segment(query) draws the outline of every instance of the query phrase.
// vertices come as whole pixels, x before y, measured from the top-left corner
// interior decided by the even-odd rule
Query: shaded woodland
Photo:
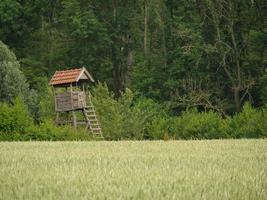
[[[0,92],[1,110],[2,117],[10,114],[7,107],[19,105],[24,106],[34,126],[38,126],[54,117],[51,99],[52,94],[48,82],[54,72],[59,70],[84,66],[99,83],[91,87],[97,109],[108,139],[132,138],[143,139],[156,139],[165,137],[185,138],[262,137],[266,129],[262,118],[266,118],[267,88],[267,24],[266,20],[267,4],[266,0],[113,0],[29,0],[1,0],[0,5],[0,74],[1,87]],[[247,122],[249,128],[238,135],[238,127]],[[205,136],[205,132],[209,132],[216,127],[210,136]],[[8,132],[3,124],[2,120],[2,132]],[[189,121],[188,129],[182,124]],[[214,122],[209,129],[209,120]],[[192,126],[197,128],[190,134]],[[251,124],[247,121],[251,118],[254,120]],[[256,128],[251,132],[251,127]],[[207,121],[202,123],[201,119]]]

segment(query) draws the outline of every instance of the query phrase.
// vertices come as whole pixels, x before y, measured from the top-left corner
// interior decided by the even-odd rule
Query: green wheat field
[[[0,143],[0,199],[124,199],[230,199],[249,199],[262,200],[267,199],[267,140],[214,140],[210,141],[137,141],[106,142],[102,141],[90,142],[6,142]]]

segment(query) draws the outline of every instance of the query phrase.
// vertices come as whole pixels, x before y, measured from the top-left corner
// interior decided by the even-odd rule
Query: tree
[[[205,24],[211,26],[211,36],[206,43],[212,45],[214,51],[211,55],[218,60],[213,62],[217,65],[217,71],[224,73],[224,78],[226,81],[226,85],[232,92],[236,111],[239,112],[242,104],[245,100],[251,100],[251,91],[255,84],[255,80],[264,70],[263,66],[257,64],[253,66],[247,55],[249,54],[250,50],[249,41],[251,36],[250,33],[253,30],[260,31],[262,24],[261,19],[263,15],[263,11],[259,8],[263,5],[261,1],[232,1],[228,0],[218,1],[205,0],[198,3],[202,5],[202,17]],[[258,11],[259,15],[255,15]]]
[[[0,42],[0,80],[1,84],[0,91],[0,101],[5,102],[3,101],[10,102],[15,98],[15,97],[20,95],[24,97],[26,97],[27,89],[28,91],[28,85],[25,78],[23,74],[20,70],[19,68],[19,64],[14,53],[11,52],[5,44],[1,41]]]
[[[39,107],[38,96],[35,90],[30,90],[29,87],[28,83],[26,82],[26,78],[20,70],[20,66],[18,62],[14,53],[10,51],[8,47],[1,41],[0,42],[0,80],[1,84],[0,91],[0,102],[14,103],[14,101],[16,97],[20,97],[22,98],[24,103],[27,105],[28,109],[35,120],[38,120],[38,111]]]
[[[43,90],[38,88],[39,77],[49,78],[55,70],[59,69],[86,66],[97,80],[104,82],[114,91],[117,98],[127,87],[141,96],[148,97],[161,103],[170,105],[173,111],[179,112],[189,107],[196,107],[200,110],[212,109],[227,114],[232,114],[239,110],[245,101],[249,101],[256,106],[260,106],[264,104],[263,88],[264,72],[267,66],[266,57],[267,32],[266,23],[265,0],[174,0],[58,0],[52,1],[40,0],[36,1],[2,0],[0,4],[0,37],[16,54],[21,65],[21,69],[27,78],[31,88],[41,92],[37,95],[42,96]]]
[[[65,51],[65,62],[68,67],[78,66],[83,66],[87,68],[98,80],[106,80],[110,85],[112,82],[111,75],[112,77],[111,61],[109,55],[109,48],[111,45],[107,30],[103,23],[100,22],[94,11],[92,3],[90,0],[80,1],[82,0],[66,0],[62,2],[62,7],[63,7],[60,18],[60,23],[63,27],[61,31],[65,38],[63,42]]]

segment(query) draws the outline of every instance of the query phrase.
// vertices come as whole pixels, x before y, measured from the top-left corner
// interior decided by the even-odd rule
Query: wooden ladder
[[[101,127],[96,115],[95,109],[91,100],[91,94],[89,94],[89,105],[83,107],[83,113],[86,120],[86,129],[89,129],[93,135],[98,137],[103,138],[102,131]]]

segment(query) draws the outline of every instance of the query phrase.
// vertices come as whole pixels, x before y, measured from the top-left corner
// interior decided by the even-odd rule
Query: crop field
[[[88,142],[12,142],[0,143],[0,199],[131,199],[233,199],[267,199],[267,140],[215,140],[211,141],[156,141]]]

